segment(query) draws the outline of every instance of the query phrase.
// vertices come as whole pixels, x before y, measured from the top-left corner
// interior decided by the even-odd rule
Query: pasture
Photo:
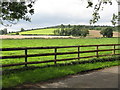
[[[48,29],[41,29],[28,31],[20,32],[21,35],[26,34],[31,34],[44,35],[53,35],[54,33],[52,32],[58,28],[50,28]]]
[[[107,67],[117,65],[119,65],[118,61],[112,61],[110,62],[101,62],[86,64],[82,64],[66,66],[50,67],[38,69],[32,69],[28,70],[24,69],[23,66],[16,66],[3,68],[3,71],[7,72],[5,71],[8,69],[18,69],[22,68],[22,71],[16,70],[18,71],[12,72],[5,73],[4,72],[2,77],[3,79],[3,88],[15,87],[15,86],[29,82],[29,83],[33,83],[47,80],[56,78],[61,77],[72,74],[75,74],[82,71],[90,70],[94,69]],[[120,38],[106,38],[90,39],[86,38],[86,39],[79,38],[81,39],[3,39],[2,42],[2,48],[9,48],[26,47],[37,47],[54,46],[67,46],[84,45],[89,45],[106,44],[118,44],[118,39]],[[2,60],[2,64],[10,64],[15,63],[24,62],[24,58],[20,58],[16,59],[4,59]],[[49,60],[55,58],[52,56],[49,56],[45,57],[36,57],[28,58],[28,61],[40,61]],[[12,55],[20,55],[24,54],[24,51],[10,51],[4,52],[3,50],[2,54],[5,55],[9,56]],[[29,50],[28,53],[31,54],[52,52],[55,50],[51,50],[47,49],[49,50]],[[78,49],[74,48],[69,48],[71,49],[63,49],[57,50],[60,52],[72,51],[76,51]],[[64,58],[69,57],[69,58],[77,56],[73,54],[71,55],[67,54],[69,55],[66,55],[58,57],[59,58]],[[83,47],[85,48],[81,48],[81,50],[91,50],[96,49],[93,47],[89,48]],[[43,66],[47,65],[46,63],[44,64],[39,64],[27,65],[30,66]],[[82,56],[93,55],[96,53],[92,53],[84,54],[83,52]],[[111,48],[111,46],[105,46],[101,49]],[[63,61],[59,63],[70,63],[70,61]],[[111,53],[111,51],[107,51],[100,54],[106,53],[107,54]],[[49,65],[53,65],[55,63],[48,63]],[[88,59],[81,59],[81,61],[86,60],[90,60]],[[73,61],[75,61],[74,59]]]
[[[54,35],[54,30],[57,30],[59,28],[50,28],[46,29],[38,29],[34,30],[26,31],[19,32],[19,35]],[[89,30],[89,35],[86,36],[89,37],[102,37],[102,35],[100,35],[100,30]],[[113,37],[119,37],[120,35],[120,33],[114,31],[113,33]],[[10,35],[14,35],[17,33],[9,33],[11,34],[7,34]]]
[[[118,44],[118,42],[120,38],[85,38],[87,39],[83,38],[79,38],[81,39],[3,39],[2,42],[2,48],[8,48],[23,47],[37,47],[52,46],[67,46],[82,45],[89,45],[104,44]]]
[[[54,46],[68,46],[85,45],[89,45],[106,44],[118,44],[118,38],[100,38],[98,39],[14,39],[16,40],[10,39],[5,39],[7,40],[3,39],[2,42],[2,48],[9,48],[26,47],[37,47]],[[36,57],[30,57],[29,56],[28,61],[36,61],[53,60],[54,58],[54,56],[43,56],[39,57],[40,56]],[[54,50],[52,49],[48,49],[44,50],[28,50],[28,54],[33,54],[50,53],[54,53]],[[19,58],[17,59],[4,59],[2,62],[2,64],[8,64],[24,62],[24,58]],[[19,51],[10,51],[4,52],[4,51],[2,52],[3,56],[20,55],[24,55],[25,52],[21,50]],[[77,54],[69,54],[65,55],[60,55],[56,58],[60,59],[69,58],[73,58],[77,56]],[[58,52],[69,52],[67,51],[71,52],[75,51],[76,53],[77,49],[75,48],[67,48],[69,49],[64,48],[63,49],[59,49]],[[81,48],[81,51],[94,50],[97,48],[95,47],[85,47]],[[91,53],[82,53],[81,56],[86,56],[95,55],[95,52]],[[107,51],[105,52],[100,52],[100,55],[105,54],[109,54],[113,52],[111,51]],[[105,46],[100,49],[112,48],[111,46]],[[35,66],[40,66],[45,65],[47,64],[36,64]],[[59,62],[62,63],[71,62],[69,61],[61,61],[63,62]],[[16,67],[15,68],[24,67],[22,66],[18,66]],[[80,59],[83,60],[88,60],[86,59]],[[34,66],[34,65],[35,64],[31,65],[29,66]],[[54,64],[52,63],[47,63],[50,64]],[[14,67],[10,67],[10,68],[14,68]],[[7,69],[6,67],[5,69]]]

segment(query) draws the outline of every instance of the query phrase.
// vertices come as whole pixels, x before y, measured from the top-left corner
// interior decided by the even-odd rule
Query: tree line
[[[72,26],[69,24],[70,25],[65,25],[61,24],[56,31],[55,29],[54,31],[54,35],[63,36],[76,36],[87,37],[85,36],[89,35],[90,26],[89,28],[88,25],[86,29],[86,26],[76,25]],[[113,32],[115,28],[116,27],[110,27],[112,26],[107,27],[109,26],[105,26],[103,27],[99,29],[101,29],[100,34],[104,37],[109,37],[107,38],[113,37]]]
[[[80,26],[81,25],[77,25],[71,26],[70,24],[67,26],[66,26],[62,24],[61,24],[60,28],[59,28],[56,30],[54,30],[54,35],[65,36],[80,36],[85,37],[89,34],[89,30]]]

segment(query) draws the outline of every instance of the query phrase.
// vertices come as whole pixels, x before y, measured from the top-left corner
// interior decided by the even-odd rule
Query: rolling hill
[[[45,29],[41,29],[31,30],[19,32],[19,35],[54,35],[54,30],[57,30],[59,28],[47,28]],[[86,37],[102,37],[102,35],[100,35],[100,30],[89,30],[89,35]],[[120,35],[120,33],[116,32],[113,32],[113,37],[119,37]],[[8,35],[14,35],[17,33],[11,33]]]
[[[29,35],[27,34],[32,35],[30,34],[39,35],[53,35],[54,33],[52,32],[58,28],[49,28],[47,29],[41,29],[28,31],[24,31],[19,33],[20,35],[24,35],[26,34]]]

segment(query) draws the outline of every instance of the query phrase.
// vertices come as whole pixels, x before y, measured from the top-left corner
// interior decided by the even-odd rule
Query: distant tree
[[[109,27],[108,28],[101,30],[100,34],[104,35],[102,36],[105,37],[111,38],[113,35],[113,28]]]
[[[19,32],[16,32],[16,35],[19,35]]]
[[[34,14],[34,9],[32,8],[35,1],[36,0],[26,0],[28,1],[24,0],[0,0],[0,12],[1,10],[0,15],[0,24],[7,26],[10,24],[16,24],[20,19],[21,21],[21,19],[26,21],[30,21],[29,14],[32,14],[30,15]],[[5,21],[9,22],[8,23],[7,25]]]
[[[33,15],[34,13],[34,9],[32,8],[34,4],[34,2],[37,0],[0,0],[0,5],[1,9],[0,9],[1,11],[0,24],[4,25],[4,21],[8,21],[8,23],[14,24],[18,22],[18,21],[22,19],[23,20],[30,21],[30,19],[28,15],[30,14]],[[117,5],[120,5],[120,1],[119,0],[96,0],[97,2],[97,4],[93,2],[95,0],[84,0],[82,1],[87,1],[87,4],[88,2],[87,8],[92,7],[93,7],[93,15],[92,13],[93,18],[90,21],[91,25],[93,22],[93,24],[97,22],[100,18],[100,15],[99,13],[102,9],[103,11],[104,6],[110,4],[108,5],[112,5],[113,3],[113,1],[115,1],[119,4]],[[113,14],[113,20],[111,21],[113,24],[117,24],[115,23],[118,22],[118,19],[120,22],[119,18],[120,12],[118,12],[118,15]],[[29,2],[24,2],[27,1]],[[21,1],[23,2],[20,2]]]
[[[7,34],[7,28],[2,29],[4,30],[0,30],[0,35]]]
[[[4,34],[7,34],[7,28],[4,28],[3,32],[4,30]]]
[[[3,35],[4,33],[4,31],[2,30],[0,30],[0,35]]]
[[[61,29],[65,28],[65,27],[62,23],[60,27]]]
[[[84,28],[86,27],[82,27],[79,25],[75,25],[70,28],[65,28],[63,27],[65,26],[61,25],[62,28],[60,30],[56,30],[54,31],[54,35],[67,36],[72,36],[70,35],[75,36],[81,36],[86,37],[89,33],[90,32],[86,29]],[[70,25],[69,24],[69,26],[70,26]],[[67,25],[67,27],[68,27],[68,26]]]
[[[69,23],[68,28],[71,28],[71,25]]]
[[[21,28],[21,31],[24,31],[24,28]]]
[[[65,36],[65,32],[64,28],[61,28],[60,33],[61,36]]]
[[[54,35],[60,35],[60,30],[58,29],[53,31]]]
[[[85,29],[84,29],[82,30],[81,31],[81,36],[85,37],[89,34],[89,30]]]
[[[74,36],[81,36],[81,31],[79,27],[75,25],[74,25],[71,31],[71,35]]]
[[[118,25],[116,31],[120,32],[120,25]]]

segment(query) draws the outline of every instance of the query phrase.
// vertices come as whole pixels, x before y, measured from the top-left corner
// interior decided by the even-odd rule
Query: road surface
[[[27,84],[16,88],[32,88],[30,89],[35,88],[118,88],[118,68],[120,68],[120,66],[118,67],[119,66],[115,66],[113,67],[107,68],[100,70],[95,71],[84,74],[82,74],[72,75],[64,78],[53,80],[48,81],[48,82],[32,84]]]

